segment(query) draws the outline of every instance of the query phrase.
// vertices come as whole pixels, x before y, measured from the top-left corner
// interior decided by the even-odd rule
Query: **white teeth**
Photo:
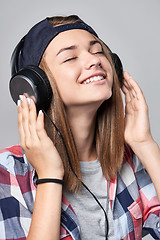
[[[84,81],[83,84],[87,84],[91,82],[95,82],[103,79],[105,78],[102,76],[96,76],[92,77]]]

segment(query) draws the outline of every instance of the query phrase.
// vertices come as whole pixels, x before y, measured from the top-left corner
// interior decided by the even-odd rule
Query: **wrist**
[[[130,144],[129,144],[132,149],[136,155],[139,153],[143,152],[143,151],[145,152],[149,148],[156,144],[156,143],[152,137],[151,134],[146,140],[135,142],[137,141],[134,141]]]
[[[160,149],[158,145],[154,140],[153,138],[149,140],[149,141],[141,143],[138,145],[133,147],[132,149],[133,151],[141,161],[144,166],[145,167],[150,166],[151,162],[151,158],[153,162],[156,155],[157,156],[158,156],[159,152],[160,154]],[[156,160],[157,158],[156,156]]]
[[[44,172],[37,172],[38,178],[39,179],[48,179],[46,178],[54,179],[58,179],[63,180],[64,176],[64,171],[55,171],[57,172],[53,171],[49,172],[51,171],[46,171]]]
[[[63,185],[64,184],[64,180],[58,179],[53,178],[55,179],[52,178],[44,178],[42,179],[37,179],[36,184],[36,185],[46,183],[51,183],[62,184]]]

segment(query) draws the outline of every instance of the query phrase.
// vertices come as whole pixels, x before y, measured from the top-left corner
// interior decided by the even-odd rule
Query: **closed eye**
[[[104,52],[103,51],[99,51],[99,52],[92,53],[95,54],[103,54],[104,56]]]
[[[69,58],[64,61],[64,63],[70,61],[74,60],[78,57],[71,57],[73,58]]]

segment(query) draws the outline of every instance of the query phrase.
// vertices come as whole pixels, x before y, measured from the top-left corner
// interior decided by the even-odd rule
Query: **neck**
[[[95,138],[95,133],[96,115],[96,111],[93,111],[89,108],[82,107],[84,108],[82,108],[72,107],[66,110],[72,132],[74,138],[78,153],[79,159],[81,161],[91,161],[97,159],[95,142],[94,140]]]

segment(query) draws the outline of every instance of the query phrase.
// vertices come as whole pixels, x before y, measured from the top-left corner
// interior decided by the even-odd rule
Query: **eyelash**
[[[74,60],[78,57],[71,57],[73,58],[66,59],[64,62],[64,63],[72,60]],[[103,54],[104,56],[104,52],[102,51],[98,51],[100,52],[91,53],[94,54]]]
[[[94,54],[104,54],[104,52],[102,51],[93,53]]]
[[[64,62],[64,63],[75,59],[78,57],[71,57],[73,58],[66,59]]]

